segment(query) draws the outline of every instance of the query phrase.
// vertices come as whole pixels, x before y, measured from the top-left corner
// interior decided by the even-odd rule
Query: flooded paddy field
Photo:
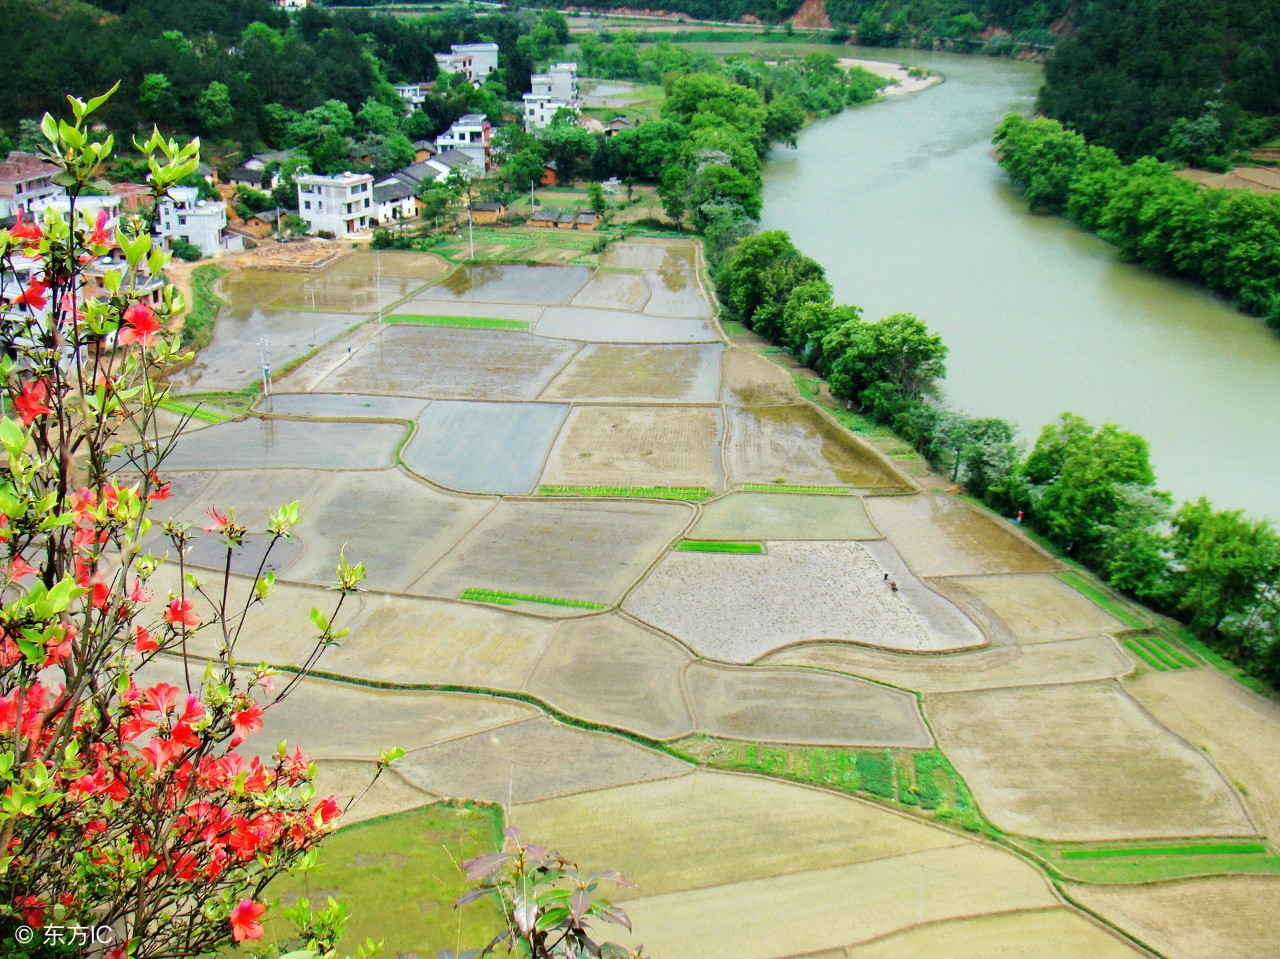
[[[258,412],[286,416],[325,419],[417,419],[429,402],[421,398],[367,394],[276,393],[259,401]]]
[[[542,399],[569,399],[621,401],[630,400],[676,401],[690,403],[715,403],[720,372],[719,361],[724,351],[719,344],[676,346],[663,344],[636,345],[591,344],[584,348],[543,393]]]
[[[712,308],[696,274],[691,271],[666,270],[645,273],[650,293],[644,312],[651,315],[682,317],[707,317],[712,315]]]
[[[697,246],[691,241],[669,241],[659,242],[632,241],[611,244],[600,256],[599,262],[602,267],[656,271],[694,271],[698,261]]]
[[[360,467],[374,469],[390,467],[395,449],[406,433],[403,425],[378,423],[304,422],[291,420],[251,419],[212,426],[186,437],[166,461],[168,470],[195,470],[273,468],[339,469]]]
[[[473,492],[518,494],[531,492],[536,485],[548,452],[570,408],[567,404],[484,402],[434,400],[418,419],[416,433],[402,454],[406,467],[446,487]]]
[[[419,300],[439,302],[443,305],[455,302],[484,302],[545,305],[569,303],[591,277],[591,271],[585,267],[536,267],[520,265],[462,265],[422,294]]]
[[[573,298],[571,305],[636,312],[643,311],[650,296],[649,288],[643,277],[637,274],[615,273],[597,273]]]
[[[795,385],[788,371],[760,356],[740,349],[726,351],[723,360],[721,402],[742,407],[790,406],[796,403]]]
[[[640,343],[706,343],[717,342],[718,338],[704,319],[656,316],[605,310],[573,307],[547,307],[535,328],[539,335],[553,338],[591,342]]]

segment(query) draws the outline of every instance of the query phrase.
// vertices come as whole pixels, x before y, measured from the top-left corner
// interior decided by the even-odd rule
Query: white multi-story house
[[[0,218],[16,215],[20,211],[30,211],[36,203],[52,197],[65,195],[64,189],[51,181],[57,169],[37,155],[15,151],[9,153],[7,160],[0,162]]]
[[[551,65],[545,73],[531,75],[531,92],[535,95],[543,95],[574,103],[578,98],[577,68],[576,63],[565,62]]]
[[[228,224],[226,202],[199,200],[199,189],[192,187],[174,187],[169,190],[170,198],[160,201],[158,206],[157,225],[159,233],[169,241],[180,239],[192,244],[205,256],[214,255],[225,247],[222,235]]]
[[[327,232],[339,237],[367,231],[375,225],[377,212],[374,208],[373,193],[374,176],[347,172],[337,176],[324,176],[313,174],[304,174],[296,178],[300,214],[308,222],[308,231],[314,233]]]
[[[425,103],[429,84],[422,83],[394,84],[393,88],[411,111]]]
[[[107,196],[81,196],[75,200],[76,219],[87,219],[89,223],[96,225],[100,212],[107,212],[102,227],[107,231],[114,231],[117,227],[124,197],[118,195]],[[70,215],[71,199],[63,194],[44,198],[32,205],[33,213],[38,217],[42,216],[45,210],[51,209],[56,210],[64,219]]]
[[[456,150],[466,155],[481,172],[491,169],[491,125],[482,114],[467,114],[453,123],[449,130],[437,137],[436,144],[442,154],[450,150]]]
[[[450,53],[436,53],[435,57],[440,72],[446,74],[461,73],[476,86],[480,86],[497,69],[499,50],[497,43],[473,43],[471,44],[452,44]]]
[[[523,119],[524,130],[529,131],[547,127],[560,109],[572,107],[569,101],[543,94],[528,93],[523,95],[524,106]]]

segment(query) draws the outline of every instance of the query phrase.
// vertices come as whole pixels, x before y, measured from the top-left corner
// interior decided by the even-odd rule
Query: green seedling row
[[[498,318],[397,314],[383,317],[383,324],[402,325],[412,325],[469,329],[494,330],[528,331],[531,325],[526,321]]]
[[[1147,643],[1154,646],[1163,652],[1167,658],[1172,660],[1182,667],[1191,668],[1197,665],[1193,659],[1163,638],[1154,635],[1145,637]]]
[[[685,551],[711,553],[744,554],[764,554],[763,544],[756,542],[742,542],[683,540],[675,548],[679,551]]]
[[[529,602],[585,609],[600,610],[608,608],[605,604],[586,601],[502,591],[477,588],[466,588],[460,595],[459,599],[507,605],[512,605],[517,602]]]
[[[741,490],[752,492],[768,492],[830,495],[853,495],[852,490],[844,487],[779,484],[756,484],[751,483],[742,485]]]
[[[1143,646],[1134,640],[1126,640],[1125,645],[1136,655],[1150,666],[1159,671],[1166,671],[1170,668],[1163,661],[1150,652]]]
[[[624,486],[539,486],[536,496],[583,496],[648,498],[674,500],[702,500],[714,495],[714,490],[702,487],[666,487],[662,486],[648,487]]]
[[[1164,856],[1237,855],[1265,854],[1269,851],[1265,844],[1257,842],[1246,843],[1211,843],[1170,846],[1154,846],[1089,849],[1065,849],[1061,851],[1061,859],[1068,860],[1101,859]]]

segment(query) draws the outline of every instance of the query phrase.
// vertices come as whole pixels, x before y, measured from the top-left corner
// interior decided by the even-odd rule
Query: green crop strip
[[[1265,844],[1256,842],[1250,843],[1212,843],[1169,846],[1157,846],[1087,849],[1063,849],[1060,854],[1064,860],[1097,859],[1166,856],[1245,855],[1265,854],[1270,852]]]
[[[209,345],[213,337],[215,321],[218,309],[228,304],[213,292],[213,284],[231,271],[215,264],[205,264],[194,269],[191,274],[192,302],[191,307],[183,321],[182,344],[198,351]]]
[[[478,588],[466,588],[460,595],[459,599],[506,605],[512,605],[517,602],[527,602],[595,610],[601,610],[609,608],[606,604],[538,595],[518,593]]]
[[[1133,629],[1145,628],[1148,624],[1133,613],[1129,609],[1117,602],[1108,594],[1075,571],[1065,571],[1057,574],[1057,578],[1073,588],[1118,619],[1127,627]]]
[[[1167,671],[1170,667],[1143,646],[1133,640],[1128,640],[1124,643],[1132,652],[1153,668],[1159,671]]]
[[[852,490],[844,487],[795,485],[787,484],[759,484],[747,483],[740,488],[744,491],[755,492],[790,493],[828,495],[853,495]]]
[[[690,540],[683,540],[674,548],[678,551],[737,554],[764,554],[763,544],[756,542],[734,542]]]
[[[158,403],[159,408],[178,415],[191,418],[210,423],[218,424],[231,421],[233,417],[223,412],[203,406],[186,403],[171,399],[165,399]]]
[[[382,323],[393,325],[410,325],[467,329],[529,331],[530,323],[526,321],[497,318],[396,314],[383,317]]]
[[[702,500],[714,495],[714,490],[702,487],[668,487],[662,486],[648,487],[626,486],[539,486],[536,495],[542,496],[593,497],[617,497],[648,498],[672,500]]]

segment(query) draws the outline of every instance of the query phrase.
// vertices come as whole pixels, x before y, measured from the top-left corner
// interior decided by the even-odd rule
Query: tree
[[[19,932],[47,923],[109,929],[111,956],[140,958],[196,955],[262,936],[260,892],[274,876],[303,864],[341,812],[331,798],[314,803],[309,784],[315,770],[302,753],[282,746],[265,762],[237,751],[269,710],[289,695],[323,649],[344,634],[334,622],[364,576],[340,557],[335,609],[312,612],[317,644],[301,670],[274,693],[271,669],[236,664],[235,655],[245,612],[271,595],[275,582],[264,558],[246,592],[230,580],[232,556],[249,531],[226,510],[211,509],[206,530],[226,551],[222,572],[206,585],[183,559],[196,535],[187,524],[166,523],[162,535],[178,558],[170,562],[152,553],[153,512],[170,494],[160,471],[175,442],[155,421],[167,391],[160,376],[184,358],[178,336],[166,327],[186,306],[174,286],[162,283],[157,303],[142,290],[169,262],[140,220],[127,221],[115,232],[79,213],[76,202],[110,158],[112,139],[92,141],[89,123],[105,98],[72,102],[73,123],[44,119],[45,153],[69,187],[71,219],[53,213],[0,232],[0,260],[12,271],[16,256],[34,258],[42,267],[0,319],[6,354],[0,361],[0,387],[8,414],[0,418],[5,464],[0,486],[3,596],[0,600],[0,730],[8,747],[0,759],[0,845],[7,857],[0,878],[0,949],[8,956],[64,956],[62,948],[26,943]],[[197,168],[199,146],[164,140],[157,133],[139,147],[150,163],[153,202]],[[285,505],[266,522],[265,550],[290,537],[298,521],[297,503]],[[124,259],[104,272],[102,296],[90,295],[83,270],[118,247]],[[192,658],[197,649],[210,651],[207,662]],[[303,955],[329,950],[314,943]]]
[[[196,108],[201,127],[216,134],[222,132],[231,125],[235,115],[228,87],[224,84],[215,80],[208,85],[198,99]]]
[[[591,183],[588,189],[589,200],[592,211],[599,217],[603,217],[608,209],[608,204],[601,184],[597,183]]]
[[[682,227],[687,205],[686,201],[688,180],[688,170],[680,166],[674,166],[668,168],[662,175],[657,191],[658,196],[663,202],[663,210],[678,228]]]
[[[555,161],[558,181],[562,184],[571,184],[581,163],[591,157],[595,147],[595,140],[591,134],[571,120],[556,120],[540,132],[539,139],[551,159]]]
[[[853,399],[879,419],[887,421],[905,404],[935,394],[937,381],[945,375],[946,347],[939,336],[931,333],[924,322],[911,313],[894,313],[875,323],[853,321],[837,327],[823,340],[823,351],[831,365],[830,390],[837,399]]]
[[[171,121],[177,109],[177,102],[172,91],[172,85],[167,77],[162,73],[149,73],[144,76],[139,88],[138,97],[138,104],[143,117],[155,123]]]

